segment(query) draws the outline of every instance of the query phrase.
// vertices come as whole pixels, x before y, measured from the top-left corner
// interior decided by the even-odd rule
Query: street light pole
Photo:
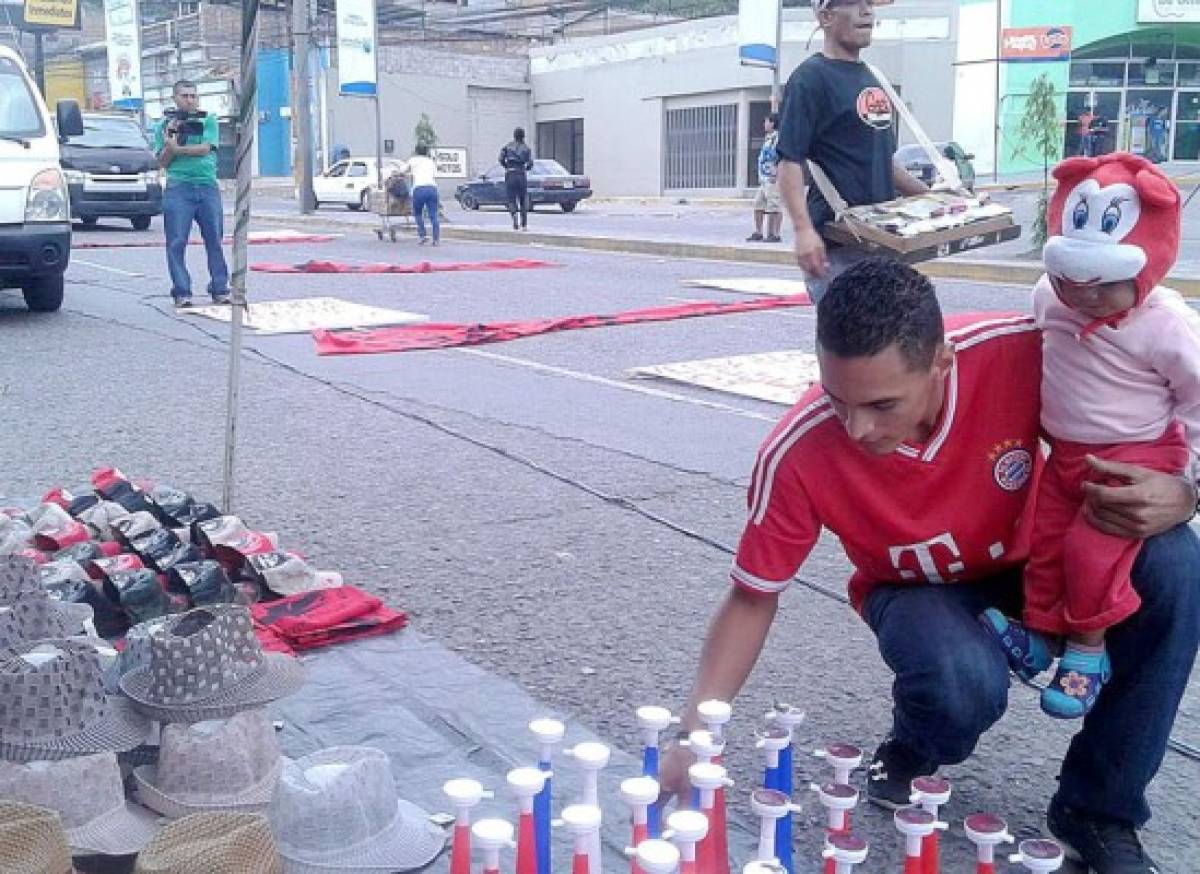
[[[312,14],[309,0],[293,0],[293,60],[295,75],[294,121],[296,125],[297,145],[297,160],[298,206],[301,214],[312,214],[316,207],[313,185],[313,146],[310,59]]]
[[[783,0],[780,0],[777,13],[776,25],[775,46],[776,55],[773,67],[773,77],[771,97],[772,112],[780,112],[782,95],[781,76],[783,43],[782,38],[782,29],[784,11]]]

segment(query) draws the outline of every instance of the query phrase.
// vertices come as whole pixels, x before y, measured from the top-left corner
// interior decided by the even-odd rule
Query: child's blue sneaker
[[[1109,681],[1112,675],[1111,663],[1106,650],[1078,650],[1068,643],[1053,679],[1041,695],[1041,709],[1053,718],[1066,719],[1075,719],[1084,717],[1095,704],[1105,683]]]
[[[1046,638],[1040,633],[1027,628],[1018,621],[1010,619],[997,609],[989,607],[978,619],[995,639],[1006,655],[1010,668],[1018,677],[1027,682],[1050,667],[1053,660]]]

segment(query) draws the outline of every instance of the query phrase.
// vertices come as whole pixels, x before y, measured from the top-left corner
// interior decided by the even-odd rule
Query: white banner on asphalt
[[[781,13],[781,0],[739,0],[738,32],[739,58],[742,64],[747,65],[774,68],[778,61],[778,48],[776,44],[778,32],[778,18]]]
[[[627,372],[634,377],[655,378],[783,405],[792,405],[820,378],[816,356],[796,350],[781,351],[699,360],[633,368]]]
[[[349,96],[375,96],[377,92],[376,33],[376,10],[374,0],[337,0],[336,9],[337,60],[339,80],[339,94]]]
[[[257,302],[249,306],[244,325],[262,334],[308,333],[319,328],[331,330],[414,324],[429,321],[427,315],[364,305],[332,297],[315,298],[280,300]],[[226,305],[196,307],[181,311],[186,314],[230,322],[232,308]]]
[[[140,36],[136,0],[104,0],[109,85],[113,107],[128,110],[141,110],[143,103]]]

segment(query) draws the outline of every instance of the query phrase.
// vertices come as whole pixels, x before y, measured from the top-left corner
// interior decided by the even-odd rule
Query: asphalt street
[[[633,752],[638,744],[632,710],[645,703],[682,704],[710,612],[728,586],[729,551],[739,535],[754,452],[783,408],[686,387],[627,378],[630,367],[725,355],[814,347],[811,309],[786,310],[569,332],[472,349],[318,359],[309,335],[245,337],[235,507],[245,519],[412,615],[415,627]],[[162,252],[156,248],[76,251],[62,313],[32,316],[14,293],[0,295],[1,496],[29,499],[55,484],[81,485],[93,467],[109,464],[219,500],[228,358],[227,325],[172,312]],[[337,242],[250,247],[250,262],[473,260],[537,256],[557,262],[552,269],[485,273],[363,276],[249,275],[252,301],[324,296],[421,313],[436,321],[475,322],[615,311],[698,299],[735,301],[737,295],[682,286],[683,279],[717,276],[798,277],[789,269],[452,241],[435,250],[382,242],[353,227]],[[848,568],[835,540],[822,542],[787,593],[763,658],[738,703],[727,758],[740,791],[757,781],[761,767],[751,734],[774,700],[787,700],[809,711],[797,741],[804,750],[840,740],[873,750],[889,726],[889,677],[866,626],[840,601]],[[948,769],[956,794],[946,815],[956,823],[977,810],[1002,814],[1022,838],[1043,833],[1043,811],[1072,728],[1041,715],[1034,693],[1014,686],[1008,713],[967,764]],[[1145,838],[1168,872],[1200,871],[1200,826],[1193,807],[1200,764],[1170,752],[1150,796],[1156,813]],[[1023,309],[1027,288],[942,282],[939,290],[947,312]],[[865,809],[855,819],[874,847],[863,874],[898,869],[900,843],[889,814]],[[824,814],[807,797],[796,835],[805,871],[816,870]],[[1200,746],[1200,701],[1194,684],[1176,726],[1176,738]],[[972,850],[957,826],[946,839],[946,871],[968,871]],[[77,241],[156,239],[158,223],[146,235],[120,229],[77,234]],[[800,758],[801,777],[824,777],[822,762]],[[204,281],[200,249],[189,258],[198,286]]]

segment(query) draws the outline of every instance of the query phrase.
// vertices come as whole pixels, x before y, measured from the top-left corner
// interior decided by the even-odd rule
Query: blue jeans
[[[412,210],[417,226],[419,236],[422,240],[426,238],[424,215],[427,212],[432,231],[432,238],[435,242],[440,240],[439,207],[439,192],[437,187],[432,185],[423,185],[413,189],[412,196]]]
[[[1057,800],[1090,814],[1142,826],[1151,816],[1145,792],[1162,762],[1169,737],[1200,643],[1200,540],[1186,524],[1145,541],[1132,572],[1132,584],[1143,600],[1138,613],[1109,630],[1106,642],[1113,665],[1114,677],[1074,738],[1062,764]],[[862,613],[877,637],[881,655],[893,672],[894,734],[900,742],[924,758],[943,766],[967,759],[982,734],[1005,712],[1010,677],[1003,652],[976,619],[990,605],[1019,616],[1020,578],[1016,572],[970,585],[879,586],[867,599]]]
[[[186,265],[186,253],[193,220],[199,226],[205,249],[210,280],[208,290],[212,296],[229,294],[229,272],[222,248],[223,226],[223,213],[220,192],[217,186],[175,181],[168,181],[163,197],[164,223],[168,267],[172,284],[171,295],[176,298],[190,299],[192,293],[191,278]]]
[[[817,305],[835,278],[855,264],[871,256],[868,252],[853,247],[838,245],[832,245],[827,242],[827,255],[829,266],[825,276],[819,278],[806,276],[805,280],[807,291],[813,304]]]

